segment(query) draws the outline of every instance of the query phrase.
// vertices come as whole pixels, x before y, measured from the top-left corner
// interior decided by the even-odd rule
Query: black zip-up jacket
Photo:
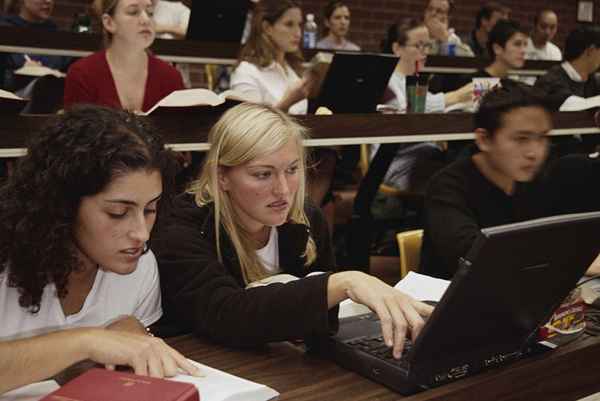
[[[328,311],[327,298],[327,285],[330,273],[308,277],[285,284],[275,284],[247,289],[242,278],[241,268],[231,242],[224,229],[220,229],[223,264],[218,261],[216,246],[216,231],[214,227],[214,209],[212,205],[198,207],[192,194],[184,194],[176,198],[167,215],[161,215],[153,234],[152,249],[158,260],[161,284],[164,315],[162,325],[177,328],[179,332],[191,331],[223,344],[241,347],[262,345],[269,342],[326,336],[337,330],[337,307]],[[306,211],[310,225],[286,223],[278,227],[279,257],[280,266],[284,273],[302,277],[313,271],[330,271],[334,269],[334,257],[327,226],[319,209],[307,204]],[[305,267],[303,254],[310,232],[316,244],[318,257],[311,266]]]

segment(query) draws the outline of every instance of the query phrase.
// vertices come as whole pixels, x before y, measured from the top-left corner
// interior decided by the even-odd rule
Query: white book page
[[[4,90],[0,89],[0,98],[3,98],[15,100],[24,100],[24,99],[16,95],[11,92]]]
[[[587,98],[576,96],[571,96],[564,101],[559,110],[560,111],[579,111],[586,110],[591,108],[600,107],[600,95]]]
[[[16,75],[30,76],[39,77],[47,75],[52,75],[58,78],[65,77],[67,75],[60,71],[41,65],[25,65],[18,69],[13,72]]]
[[[203,377],[197,377],[185,375],[178,375],[170,379],[176,381],[190,383],[197,387],[202,401],[265,401],[273,399],[279,396],[278,392],[267,386],[247,380],[190,360],[190,362],[200,368]]]
[[[411,271],[393,287],[409,295],[418,300],[423,301],[427,300],[439,302],[449,285],[451,281],[435,278],[417,273]]]
[[[47,380],[49,381],[38,382],[15,389],[0,396],[0,401],[37,401],[39,400],[48,394],[58,389],[59,385],[53,380]]]

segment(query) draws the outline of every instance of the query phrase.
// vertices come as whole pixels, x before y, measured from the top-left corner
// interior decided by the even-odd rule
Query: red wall
[[[350,38],[365,50],[370,51],[377,51],[388,27],[396,20],[403,17],[422,17],[424,7],[427,0],[345,0],[352,12],[352,24]],[[503,0],[504,4],[512,8],[512,17],[529,29],[536,11],[545,8],[553,8],[559,16],[559,30],[554,42],[562,48],[567,34],[576,24],[576,10],[577,0],[529,0],[523,3],[515,0]],[[460,35],[468,33],[473,28],[475,15],[480,6],[483,2],[475,0],[455,0],[455,8],[451,17],[451,24]],[[55,17],[56,21],[64,28],[69,28],[73,15],[77,12],[85,12],[91,2],[83,0],[56,0]],[[326,0],[300,0],[305,12],[315,13],[318,17],[318,22],[321,23],[321,10]],[[198,75],[203,69],[194,68],[193,80],[195,85],[201,85],[202,77]],[[595,22],[600,21],[600,7],[596,3],[595,16]]]
[[[360,45],[366,50],[377,51],[388,27],[397,19],[408,16],[421,17],[426,0],[345,0],[352,12],[352,18],[351,39]],[[529,0],[525,2],[513,0],[503,0],[504,4],[512,8],[512,16],[528,28],[537,10],[548,7],[556,11],[559,17],[559,32],[555,42],[562,48],[567,32],[576,25],[576,0],[549,1],[545,0]],[[475,0],[455,0],[455,9],[451,18],[451,26],[455,27],[459,35],[469,32],[473,27],[475,15],[482,2]],[[74,13],[86,11],[90,1],[80,0],[56,0],[55,18],[61,26],[68,27]],[[326,2],[325,0],[300,0],[305,12],[315,13],[320,19],[321,9]],[[596,4],[595,20],[600,21],[600,8]],[[7,0],[0,0],[1,4]]]

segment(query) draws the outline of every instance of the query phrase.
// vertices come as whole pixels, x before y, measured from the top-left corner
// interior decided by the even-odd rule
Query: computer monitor
[[[415,343],[413,351],[414,372],[432,373],[444,371],[466,361],[483,361],[484,366],[471,366],[470,370],[477,370],[499,364],[522,350],[530,341],[535,339],[539,327],[544,324],[573,288],[600,251],[600,212],[556,216],[483,229],[466,257],[460,261],[460,266],[452,282]]]
[[[186,38],[191,40],[221,42],[229,42],[240,43],[250,8],[250,0],[194,0],[192,4],[191,14],[187,32]]]

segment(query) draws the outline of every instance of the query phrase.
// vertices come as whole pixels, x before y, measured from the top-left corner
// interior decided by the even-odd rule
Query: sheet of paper
[[[172,380],[194,384],[198,389],[201,401],[262,401],[271,400],[280,394],[271,388],[210,367],[194,361],[190,360],[194,365],[198,366],[201,370],[203,377],[196,377],[180,374],[170,379]]]
[[[8,392],[0,396],[0,401],[37,401],[51,392],[59,388],[58,384],[53,380],[34,383]]]
[[[450,281],[436,278],[417,273],[411,271],[393,287],[404,292],[416,299],[422,301],[429,300],[438,302],[442,297],[450,283]]]

